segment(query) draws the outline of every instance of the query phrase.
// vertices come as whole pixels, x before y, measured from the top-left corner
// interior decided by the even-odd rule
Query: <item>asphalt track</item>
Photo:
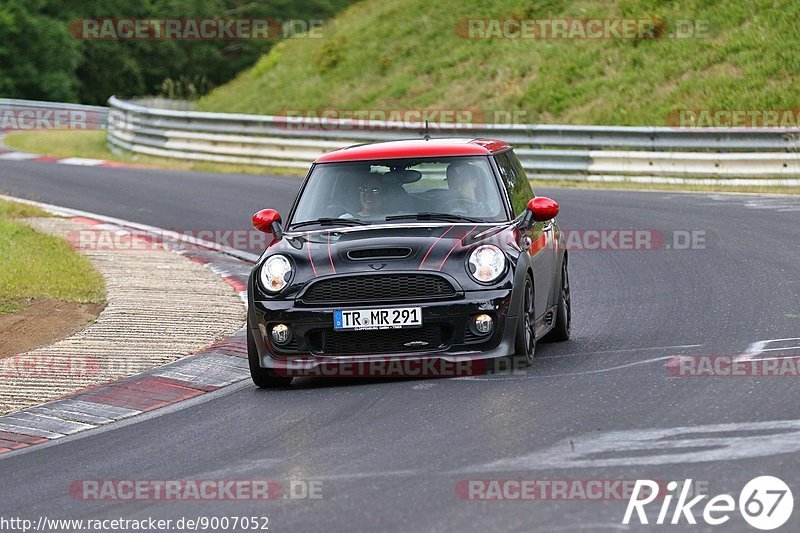
[[[287,391],[261,391],[245,382],[150,416],[0,459],[0,517],[91,519],[268,516],[271,531],[558,531],[627,529],[621,525],[626,500],[462,501],[455,489],[460,480],[502,479],[571,480],[699,480],[711,494],[738,494],[747,481],[759,475],[779,475],[800,499],[800,417],[796,377],[673,377],[665,370],[665,358],[672,355],[798,354],[800,341],[755,342],[800,336],[800,198],[542,189],[536,191],[553,197],[562,205],[561,226],[573,230],[627,229],[658,230],[669,237],[673,231],[704,231],[705,246],[694,249],[624,250],[572,250],[570,259],[574,310],[573,340],[558,344],[540,344],[533,369],[521,374],[452,379],[357,381],[307,380]],[[248,229],[250,214],[266,206],[286,211],[300,181],[294,178],[212,174],[115,168],[84,168],[25,162],[0,162],[0,192],[171,229]],[[79,479],[266,479],[322,481],[322,499],[260,502],[86,501],[70,497],[69,484]],[[720,530],[744,531],[747,525],[736,511]],[[798,530],[798,504],[786,530]],[[661,504],[652,504],[647,513],[654,520]]]

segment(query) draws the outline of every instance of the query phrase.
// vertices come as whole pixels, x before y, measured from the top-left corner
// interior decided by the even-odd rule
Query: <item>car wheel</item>
[[[267,369],[262,368],[259,363],[259,358],[255,343],[251,330],[247,326],[247,337],[248,359],[251,377],[255,385],[260,388],[278,388],[287,387],[291,384],[293,377],[276,376]]]
[[[559,341],[564,341],[569,339],[571,334],[571,299],[567,260],[566,257],[562,263],[561,282],[561,287],[556,316],[556,322],[552,330],[547,336],[548,340]]]
[[[535,328],[535,313],[533,283],[530,277],[526,276],[521,300],[521,304],[515,342],[515,353],[514,362],[516,367],[523,367],[530,366],[534,356],[536,347]]]

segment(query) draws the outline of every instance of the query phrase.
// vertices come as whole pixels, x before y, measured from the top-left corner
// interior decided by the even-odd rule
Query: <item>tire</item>
[[[527,367],[531,365],[534,357],[536,348],[535,327],[535,313],[533,283],[530,277],[526,275],[520,306],[519,315],[515,340],[515,354],[513,358],[514,368]]]
[[[259,358],[255,343],[251,330],[247,326],[247,342],[249,367],[252,380],[257,387],[266,389],[281,388],[288,387],[291,383],[293,378],[281,376],[277,376],[267,369],[261,368],[259,362]]]
[[[553,328],[547,335],[547,340],[559,342],[569,340],[571,333],[571,318],[572,314],[571,307],[571,299],[567,259],[565,257],[562,263],[561,281],[561,285],[558,304],[556,314],[556,322]]]

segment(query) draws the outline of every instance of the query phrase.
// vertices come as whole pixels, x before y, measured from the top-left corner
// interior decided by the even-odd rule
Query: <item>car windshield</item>
[[[487,157],[460,157],[430,158],[319,164],[314,167],[296,207],[290,226],[313,225],[313,221],[326,225],[339,223],[346,224],[345,220],[356,221],[368,224],[396,220],[433,220],[485,222],[506,221],[508,217],[498,186]]]

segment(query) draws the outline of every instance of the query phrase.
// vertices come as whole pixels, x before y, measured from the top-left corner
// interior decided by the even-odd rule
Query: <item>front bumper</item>
[[[512,289],[465,291],[458,299],[421,303],[398,303],[394,305],[358,305],[327,307],[298,306],[294,300],[251,300],[248,311],[248,326],[254,339],[261,367],[291,376],[338,375],[358,376],[363,375],[465,375],[483,372],[489,360],[513,355],[517,317],[511,307]],[[361,309],[414,306],[422,309],[422,328],[357,332],[333,332],[333,309]],[[495,327],[487,336],[480,336],[470,331],[469,322],[476,314],[490,314],[495,320]],[[282,347],[275,344],[270,335],[271,328],[278,323],[288,324],[292,330],[292,340]]]

